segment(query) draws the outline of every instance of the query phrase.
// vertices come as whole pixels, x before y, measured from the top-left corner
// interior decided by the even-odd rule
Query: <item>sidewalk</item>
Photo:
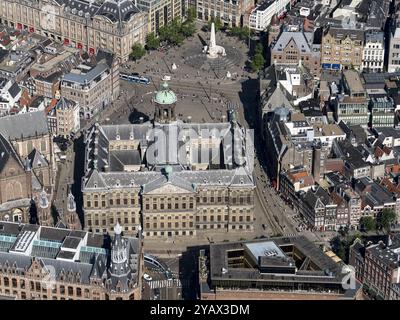
[[[197,234],[196,237],[183,239],[181,238],[173,239],[175,238],[165,239],[144,239],[144,251],[148,253],[153,253],[159,256],[165,255],[166,257],[170,257],[172,255],[177,255],[187,250],[187,248],[198,246],[206,246],[210,244],[210,243],[227,242],[227,241],[231,242],[243,240],[252,240],[259,235],[254,232],[245,232],[239,233],[217,233],[212,235],[202,234]]]

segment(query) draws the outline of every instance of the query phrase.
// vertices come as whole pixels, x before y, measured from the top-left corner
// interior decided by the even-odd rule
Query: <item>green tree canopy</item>
[[[181,25],[180,33],[185,37],[189,37],[193,36],[196,32],[196,28],[194,23],[192,22],[187,21]]]
[[[194,22],[197,16],[195,7],[190,6],[187,11],[187,21],[192,22]]]
[[[264,65],[265,61],[263,55],[260,53],[256,53],[253,58],[251,65],[251,67],[253,71],[257,71],[261,69]]]
[[[391,224],[393,224],[396,220],[396,214],[394,210],[392,209],[384,209],[382,212],[382,214],[380,222],[381,226],[386,230],[389,231],[390,229]]]
[[[256,54],[258,53],[263,54],[264,49],[262,44],[259,42],[258,42],[255,48],[255,52]]]
[[[366,231],[370,231],[376,229],[376,223],[374,218],[367,216],[360,218],[360,223],[364,228]]]
[[[181,45],[186,37],[192,36],[195,34],[196,30],[194,23],[189,21],[182,23],[180,19],[176,18],[169,24],[160,28],[159,31],[159,37],[160,41],[165,41],[173,45]]]
[[[146,51],[141,44],[137,43],[132,46],[132,50],[130,54],[130,58],[136,61],[140,59],[145,55]]]
[[[246,26],[242,28],[234,26],[230,28],[229,33],[231,35],[237,37],[241,40],[248,40],[249,36],[252,36],[254,32],[247,27]]]
[[[151,50],[155,50],[159,48],[160,42],[160,41],[153,32],[148,34],[147,33],[146,40],[146,45],[147,49]]]

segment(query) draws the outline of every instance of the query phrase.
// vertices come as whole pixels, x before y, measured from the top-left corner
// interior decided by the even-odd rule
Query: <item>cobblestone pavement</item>
[[[56,186],[56,192],[54,200],[54,204],[58,211],[61,216],[67,210],[68,186],[71,186],[74,182],[74,154],[73,147],[72,145],[67,148],[66,154],[66,159],[61,161],[57,164],[58,168]]]
[[[165,52],[151,51],[143,58],[136,62],[127,62],[120,71],[125,72],[135,72],[150,77],[161,77],[165,75],[169,75],[176,80],[196,79],[201,81],[208,80],[220,80],[225,78],[228,70],[234,78],[244,77],[248,75],[243,69],[247,56],[248,49],[245,43],[236,39],[237,38],[227,36],[221,32],[216,32],[217,44],[225,46],[227,56],[209,60],[203,52],[203,41],[208,42],[209,34],[199,31],[197,35],[186,40],[182,46],[178,47],[172,47]],[[173,71],[173,63],[177,68]]]

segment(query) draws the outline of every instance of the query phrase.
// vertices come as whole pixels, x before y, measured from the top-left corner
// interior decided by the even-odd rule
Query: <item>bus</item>
[[[136,83],[143,84],[147,85],[150,84],[150,80],[147,78],[142,76],[134,75],[130,75],[122,73],[120,73],[120,79]]]

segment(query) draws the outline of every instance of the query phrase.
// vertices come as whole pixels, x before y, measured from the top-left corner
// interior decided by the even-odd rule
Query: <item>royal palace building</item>
[[[103,235],[68,229],[47,227],[37,225],[6,222],[0,222],[0,296],[20,300],[141,300],[141,288],[144,263],[141,238],[123,237],[121,225],[116,224],[115,233],[113,239],[105,239]]]
[[[254,191],[255,185],[252,174],[251,165],[253,149],[251,139],[247,137],[246,132],[232,117],[231,122],[213,123],[185,123],[176,119],[175,110],[176,96],[165,83],[162,90],[156,93],[154,100],[156,109],[154,121],[130,125],[95,125],[86,133],[86,163],[82,189],[84,200],[84,229],[99,232],[112,232],[112,226],[118,221],[124,225],[126,234],[136,234],[139,227],[143,226],[143,235],[148,238],[155,238],[195,236],[199,233],[226,232],[249,232],[253,231]]]
[[[111,50],[123,61],[128,59],[133,44],[138,43],[144,44],[148,26],[147,21],[147,13],[140,11],[131,0],[97,0],[93,1],[77,0],[5,0],[0,2],[0,23],[18,29],[37,33],[70,46],[87,51],[91,54],[95,54],[98,48],[103,48]]]

